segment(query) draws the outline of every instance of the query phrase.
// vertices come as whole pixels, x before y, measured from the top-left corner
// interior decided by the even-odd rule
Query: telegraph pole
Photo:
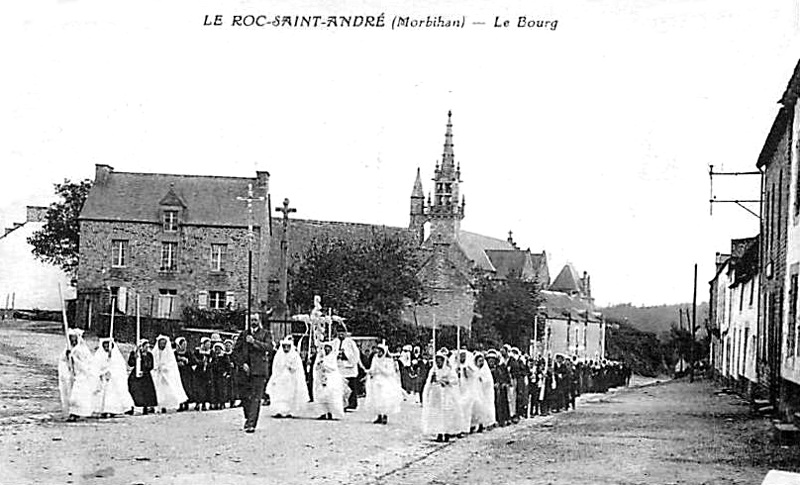
[[[245,325],[245,331],[250,332],[251,314],[252,286],[252,247],[254,238],[253,223],[253,214],[252,203],[255,201],[261,201],[265,200],[265,197],[254,197],[253,188],[252,183],[248,185],[248,192],[246,197],[237,197],[237,200],[247,202],[248,220],[248,260],[247,311]]]
[[[692,311],[691,328],[690,351],[690,382],[694,381],[695,348],[696,317],[697,297],[697,263],[694,264],[694,285],[693,290]]]

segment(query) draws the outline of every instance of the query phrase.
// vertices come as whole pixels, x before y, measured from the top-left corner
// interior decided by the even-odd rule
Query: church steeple
[[[450,242],[455,241],[460,230],[460,222],[464,215],[464,203],[459,204],[460,165],[455,162],[453,137],[452,112],[448,110],[448,118],[446,128],[444,147],[441,163],[437,162],[434,179],[434,194],[433,203],[429,205],[428,211],[431,222],[431,236]]]
[[[424,225],[427,220],[425,208],[425,198],[421,180],[420,169],[417,167],[417,173],[410,199],[410,219],[409,228],[413,233],[417,239],[417,243],[421,245],[424,241]]]

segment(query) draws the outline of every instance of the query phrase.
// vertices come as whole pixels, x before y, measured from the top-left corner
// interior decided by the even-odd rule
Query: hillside
[[[655,334],[663,341],[668,340],[670,328],[679,324],[679,308],[684,309],[689,308],[691,313],[691,303],[637,307],[630,304],[621,304],[599,309],[606,318],[624,322],[626,321],[638,330]],[[698,339],[703,334],[708,313],[708,304],[704,302],[697,305],[697,321]],[[688,324],[684,316],[684,326]]]

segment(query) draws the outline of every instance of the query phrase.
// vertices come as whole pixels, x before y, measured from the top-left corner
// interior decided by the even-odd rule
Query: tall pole
[[[694,283],[693,290],[692,311],[691,328],[690,351],[690,382],[693,382],[694,380],[695,346],[696,319],[697,281],[697,265],[695,262],[694,269]]]
[[[252,183],[248,185],[248,192],[246,197],[237,197],[237,200],[244,201],[247,203],[248,218],[248,280],[247,311],[245,325],[245,331],[249,333],[250,329],[251,319],[252,282],[252,246],[254,237],[253,226],[253,218],[252,201],[265,200],[265,197],[255,197],[253,191]]]

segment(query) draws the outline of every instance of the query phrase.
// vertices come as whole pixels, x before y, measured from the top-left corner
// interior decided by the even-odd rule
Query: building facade
[[[268,302],[269,258],[271,239],[268,190],[269,174],[261,171],[253,178],[216,177],[116,172],[108,165],[97,165],[95,179],[80,216],[80,260],[78,270],[78,304],[77,321],[88,326],[95,314],[108,311],[111,296],[116,295],[120,311],[134,314],[137,295],[141,314],[157,318],[180,319],[182,309],[187,306],[209,309],[247,307],[249,254],[252,250],[252,309],[262,309]],[[252,219],[243,198],[252,197]],[[252,241],[249,228],[252,224]]]

